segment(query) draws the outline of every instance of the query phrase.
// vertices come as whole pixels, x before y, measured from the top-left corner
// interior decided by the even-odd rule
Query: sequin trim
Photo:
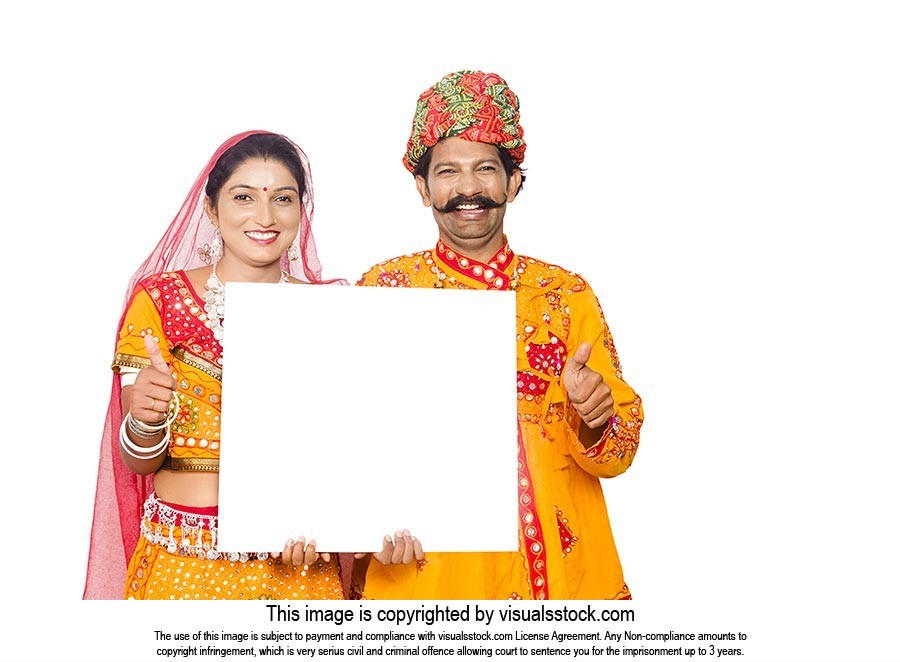
[[[190,458],[174,457],[168,456],[164,462],[163,467],[170,470],[177,471],[210,472],[219,472],[219,462],[218,458]]]
[[[266,560],[269,556],[268,552],[253,553],[221,552],[216,549],[217,541],[217,516],[189,512],[176,509],[158,499],[152,492],[144,504],[144,514],[141,525],[141,535],[152,544],[164,547],[169,554],[215,560],[222,559],[243,563],[253,560]]]
[[[183,347],[177,345],[172,353],[174,358],[207,374],[220,381],[222,378],[222,369],[211,362],[203,359],[192,354]]]
[[[149,359],[144,357],[123,353],[116,353],[111,367],[115,372],[119,372],[121,367],[142,369],[151,365]]]
[[[193,289],[184,271],[159,273],[142,281],[142,285],[153,301],[160,316],[163,332],[172,347],[182,346],[190,350],[192,358],[208,360],[217,370],[221,370],[222,348],[207,325],[209,321],[203,308],[202,299]],[[201,365],[197,368],[206,371]]]
[[[378,279],[378,285],[386,287],[411,287],[409,275],[403,271],[398,269],[398,270],[385,271],[379,274]]]
[[[451,273],[468,280],[476,287],[482,286],[489,290],[510,290],[512,267],[516,259],[506,241],[498,252],[485,263],[460,255],[439,241],[433,255],[440,268]]]
[[[640,397],[636,397],[629,407],[630,419],[624,421],[620,415],[616,414],[609,419],[607,429],[599,443],[582,453],[585,457],[597,463],[601,463],[624,458],[628,455],[635,455],[639,443],[640,431],[643,421]]]
[[[562,548],[562,556],[565,557],[572,552],[575,545],[579,540],[570,527],[568,518],[564,517],[562,511],[555,507],[558,531]]]
[[[521,431],[519,429],[518,440],[518,481],[519,503],[519,523],[523,538],[524,555],[533,599],[541,600],[548,599],[548,588],[546,571],[547,563],[546,549],[541,524],[535,506],[534,490],[526,460]]]

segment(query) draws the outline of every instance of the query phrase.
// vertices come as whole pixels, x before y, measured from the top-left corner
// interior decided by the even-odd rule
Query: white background
[[[647,416],[641,449],[630,472],[605,484],[612,523],[635,604],[703,628],[725,620],[755,636],[757,659],[891,659],[897,648],[883,628],[896,620],[898,483],[896,263],[900,162],[898,9],[887,2],[643,2],[586,8],[572,3],[377,3],[354,5],[196,3],[9,5],[0,23],[3,68],[2,215],[4,442],[2,596],[16,608],[0,655],[48,657],[28,648],[58,618],[70,633],[97,629],[80,598],[114,334],[128,279],[166,228],[195,176],[222,139],[249,128],[283,132],[306,148],[317,188],[315,230],[326,276],[355,278],[377,260],[432,245],[436,230],[400,163],[417,95],[444,74],[463,67],[498,71],[520,97],[528,149],[526,189],[506,214],[513,250],[562,264],[587,276],[602,301],[628,378],[644,398]],[[82,643],[57,636],[50,656],[88,655]]]

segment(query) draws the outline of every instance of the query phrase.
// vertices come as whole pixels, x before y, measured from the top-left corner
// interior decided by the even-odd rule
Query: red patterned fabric
[[[518,430],[518,487],[519,509],[519,526],[523,539],[522,549],[525,556],[532,599],[541,600],[548,599],[547,564],[546,544],[535,501],[533,483],[526,459],[522,436],[521,426]]]
[[[442,279],[450,283],[460,282],[471,287],[484,287],[490,290],[506,290],[515,288],[514,274],[515,256],[504,238],[504,245],[493,257],[484,262],[458,254],[439,240],[434,251],[435,261],[438,267],[446,278]]]
[[[175,273],[165,273],[155,274],[142,281],[141,285],[151,297],[159,314],[165,336],[175,344],[182,346],[198,357],[222,367],[222,346],[215,338],[210,328],[206,326],[199,316],[203,311],[203,296],[195,290],[183,269]]]
[[[415,172],[416,167],[427,150],[443,138],[458,137],[475,142],[494,144],[506,149],[516,163],[521,164],[524,160],[526,145],[520,121],[518,97],[509,88],[505,80],[497,74],[466,70],[449,74],[421,94],[418,101],[406,154],[403,159],[404,166],[411,172]]]

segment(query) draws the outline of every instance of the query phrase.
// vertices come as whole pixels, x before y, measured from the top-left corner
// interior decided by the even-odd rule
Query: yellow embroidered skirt
[[[297,600],[342,599],[343,595],[338,563],[335,557],[328,563],[321,560],[310,566],[296,566],[280,563],[265,553],[224,553],[216,551],[217,521],[217,508],[193,508],[166,503],[151,494],[145,503],[139,541],[128,567],[125,594],[125,599],[293,599]]]

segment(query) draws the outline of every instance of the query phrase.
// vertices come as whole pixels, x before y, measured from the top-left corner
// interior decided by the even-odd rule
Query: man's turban
[[[458,137],[471,141],[498,145],[506,149],[517,164],[521,164],[524,159],[526,144],[523,139],[523,130],[519,122],[519,99],[509,88],[505,80],[496,74],[465,70],[449,74],[419,96],[406,154],[403,160],[405,166],[410,172],[414,172],[423,155],[442,138]]]

